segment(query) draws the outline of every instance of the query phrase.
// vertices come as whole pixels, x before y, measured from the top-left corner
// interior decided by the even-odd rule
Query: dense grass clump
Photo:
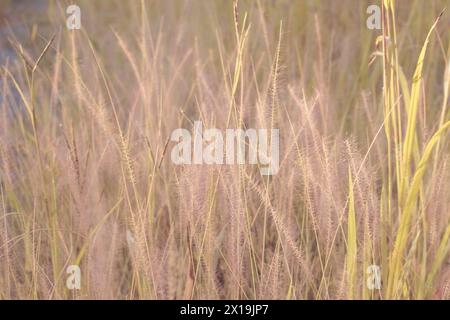
[[[0,5],[0,236],[0,299],[446,299],[450,298],[450,115],[448,105],[450,85],[450,14],[443,12],[448,1],[377,1],[382,11],[382,30],[369,30],[366,25],[368,1],[289,0],[271,1],[162,1],[80,0],[82,30],[66,29],[66,2],[53,0],[43,3],[39,14],[22,10],[20,29],[11,2]],[[204,128],[263,128],[280,130],[280,171],[274,176],[262,176],[257,165],[175,165],[171,160],[171,133],[178,128],[192,129],[195,121],[202,121]],[[66,285],[68,265],[81,266],[81,289],[71,291]],[[380,272],[380,287],[367,286],[377,267]]]

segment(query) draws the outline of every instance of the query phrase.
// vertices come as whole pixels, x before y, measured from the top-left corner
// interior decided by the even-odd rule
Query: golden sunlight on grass
[[[68,1],[36,1],[32,10],[6,0],[0,7],[0,299],[450,299],[450,113],[448,108],[450,84],[450,19],[447,0],[378,1],[326,0],[157,1],[79,0],[82,29],[69,30],[66,25]],[[276,174],[268,175],[250,155],[233,164],[218,159],[214,164],[202,164],[194,157],[191,164],[174,164],[174,129],[192,133],[199,122],[204,132],[257,128],[279,133],[279,159]],[[381,8],[380,29],[370,30],[366,24],[371,3]],[[72,289],[67,280],[74,265],[81,287]],[[271,149],[277,141],[272,135],[266,142]],[[192,143],[194,153],[198,146],[195,134]],[[251,136],[245,142],[251,155]]]

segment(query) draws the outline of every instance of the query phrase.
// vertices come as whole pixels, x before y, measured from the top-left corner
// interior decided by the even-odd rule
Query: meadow
[[[14,1],[0,0],[0,299],[450,299],[450,107],[450,8],[447,0],[275,0],[152,0],[76,0],[81,10],[81,30],[66,29],[68,1],[39,1],[39,10],[14,10]],[[276,175],[262,175],[259,164],[174,164],[169,155],[175,144],[170,138],[173,131],[181,127],[190,131],[199,120],[205,129],[279,129],[279,165]],[[367,28],[367,8],[374,3],[381,9],[381,30]],[[70,288],[67,282],[69,266],[79,266],[80,288]],[[32,1],[16,1],[25,6]]]

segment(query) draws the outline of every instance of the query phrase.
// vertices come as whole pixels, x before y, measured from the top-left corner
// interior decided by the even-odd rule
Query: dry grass
[[[63,1],[50,1],[43,16],[28,19],[29,38],[16,37],[12,24],[6,41],[0,41],[0,47],[15,51],[14,55],[1,57],[0,86],[0,299],[450,299],[450,162],[448,97],[450,80],[450,58],[449,13],[441,15],[447,1],[379,1],[383,11],[383,30],[367,30],[366,23],[368,2],[362,1],[128,1],[81,1],[83,30],[66,30]],[[170,158],[172,130],[182,127],[191,130],[196,119],[213,128],[280,128],[280,170],[276,176],[262,176],[256,165],[174,165]],[[66,266],[74,264],[81,267],[82,289],[66,289]],[[381,271],[381,290],[369,290],[367,267],[378,264]]]

